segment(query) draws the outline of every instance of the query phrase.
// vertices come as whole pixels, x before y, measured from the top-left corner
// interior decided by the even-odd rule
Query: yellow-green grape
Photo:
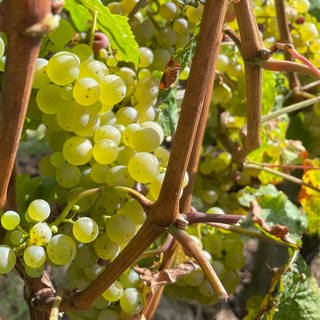
[[[136,230],[136,226],[132,220],[125,216],[116,214],[111,217],[107,222],[106,227],[106,232],[109,238],[114,242],[120,245],[122,245],[128,243],[132,238],[135,234]]]
[[[1,217],[1,224],[5,230],[12,230],[16,228],[19,225],[20,221],[20,217],[18,213],[14,211],[10,210],[5,212],[4,212],[2,216]]]
[[[190,43],[190,40],[191,38],[188,32],[187,31],[183,33],[178,33],[178,35],[176,43],[176,48],[178,49],[183,48]]]
[[[105,139],[109,139],[113,141],[114,141],[118,146],[121,141],[121,133],[119,130],[119,129],[114,126],[110,125],[105,125],[101,126],[95,131],[94,136],[94,142]]]
[[[13,245],[17,246],[23,243],[25,236],[24,238],[24,234],[23,231],[19,230],[13,230],[10,234],[10,240]]]
[[[144,304],[143,303],[143,297],[139,290],[135,288],[128,288],[124,290],[122,295],[120,299],[120,305],[122,310],[126,313],[132,315],[134,315],[138,313],[142,310]]]
[[[40,173],[45,176],[54,176],[55,174],[56,169],[52,164],[50,159],[50,155],[43,156],[40,160],[38,165]]]
[[[218,199],[218,195],[216,191],[212,190],[203,190],[202,194],[201,192],[201,197],[204,202],[209,205],[213,205]]]
[[[119,312],[118,314],[115,310],[106,309],[101,311],[100,311],[96,319],[97,320],[107,320],[105,319],[112,320],[120,320]]]
[[[46,220],[49,216],[51,211],[50,206],[47,201],[46,201],[42,199],[36,199],[31,202],[28,207],[28,213],[31,219],[38,222]]]
[[[240,278],[237,272],[233,270],[227,270],[223,278],[222,277],[222,282],[227,292],[234,292],[240,281]]]
[[[307,0],[299,0],[297,1],[293,1],[292,7],[298,11],[298,13],[307,13],[310,6],[310,2]]]
[[[50,59],[47,66],[47,73],[51,81],[58,85],[63,86],[67,85],[71,83],[78,77],[80,70],[80,59],[75,55],[69,52],[62,51],[53,55]]]
[[[173,29],[176,33],[180,34],[186,32],[188,27],[188,21],[186,19],[182,18],[179,18],[175,20],[173,24]]]
[[[218,207],[212,207],[208,209],[207,212],[207,213],[212,214],[218,214],[222,215],[220,214],[225,214],[224,210]]]
[[[55,264],[58,265],[65,265],[72,261],[74,259],[76,252],[76,245],[73,239],[69,236],[63,234],[59,234],[52,237],[52,239],[48,242],[46,250],[48,258]]]
[[[184,280],[186,283],[187,284],[193,286],[199,286],[202,282],[204,278],[204,274],[201,268],[197,268],[190,273],[184,276]]]
[[[64,102],[61,107],[57,114],[57,121],[59,125],[63,130],[67,131],[74,132],[78,130],[86,128],[90,120],[90,113],[87,107],[83,106],[79,104],[75,100],[68,102]]]
[[[142,128],[151,128],[156,131],[159,136],[160,142],[161,143],[163,142],[164,138],[164,133],[162,128],[158,123],[151,121],[144,121],[146,122],[142,122],[141,125]]]
[[[137,104],[135,107],[138,112],[138,121],[141,123],[148,121],[152,121],[155,119],[156,113],[155,109],[151,103],[151,105]]]
[[[156,30],[155,27],[152,22],[148,19],[138,24],[134,27],[133,28],[133,32],[138,43],[140,44],[144,44],[152,39],[152,38],[155,34]]]
[[[103,62],[96,60],[88,60],[80,64],[80,72],[79,77],[82,78],[87,77],[95,79],[98,83],[107,75],[109,74],[109,72],[108,68]]]
[[[56,114],[60,109],[64,101],[63,100],[61,96],[61,91],[62,89],[60,87],[53,84],[49,84],[42,87],[40,89],[37,93],[36,98],[37,105],[42,112],[48,114]]]
[[[139,49],[140,55],[139,64],[139,68],[145,68],[151,65],[153,61],[153,54],[152,50],[146,47],[140,47]]]
[[[62,47],[66,45],[72,38],[74,34],[74,29],[70,23],[65,19],[60,19],[58,28],[48,33],[48,37],[52,43],[53,42],[56,46]]]
[[[73,165],[69,163],[65,163],[62,165],[58,167],[56,171],[56,179],[57,181],[62,187],[67,188],[71,188],[75,186],[79,183],[81,174],[80,169],[76,166]]]
[[[111,168],[111,169],[106,172],[105,179],[105,183],[109,186],[124,186],[132,188],[134,186],[135,182],[130,175],[126,166],[120,165],[118,165]]]
[[[137,121],[138,117],[138,113],[136,109],[132,107],[121,107],[116,113],[116,123],[119,124],[126,126],[133,123]]]
[[[92,111],[89,111],[89,120],[86,126],[82,128],[78,129],[74,131],[78,136],[85,137],[89,137],[93,136],[94,132],[99,128],[100,124],[100,118],[98,114]]]
[[[119,280],[125,289],[126,288],[137,288],[140,282],[140,278],[139,275],[134,269],[130,268],[120,275]]]
[[[115,125],[116,121],[114,112],[111,110],[104,111],[106,110],[104,110],[106,106],[104,104],[100,113],[100,118],[101,126],[108,124],[111,125]]]
[[[91,179],[95,182],[100,184],[105,183],[105,178],[106,174],[110,169],[108,165],[104,165],[99,163],[96,163],[92,165],[90,173]]]
[[[105,260],[113,260],[120,252],[120,245],[115,243],[109,239],[109,238],[106,233],[102,234],[95,240],[93,244],[94,250],[97,256],[102,259]]]
[[[159,14],[163,19],[167,20],[171,20],[175,18],[177,14],[178,10],[178,9],[175,3],[170,1],[161,5],[159,9]]]
[[[2,57],[5,51],[5,45],[3,40],[0,35],[0,57]]]
[[[160,146],[154,151],[154,155],[159,159],[161,167],[167,167],[168,161],[169,161],[170,153],[168,150],[161,146]]]
[[[100,101],[104,104],[112,106],[120,102],[125,97],[126,93],[126,87],[125,83],[119,76],[113,75],[106,75],[100,83],[100,91],[101,89],[100,97]]]
[[[57,168],[66,163],[66,161],[64,157],[63,158],[63,153],[60,151],[56,151],[58,152],[53,152],[50,157],[50,161],[53,167]]]
[[[101,164],[109,164],[113,162],[117,159],[118,155],[118,147],[116,143],[112,140],[108,139],[103,139],[96,142],[93,148],[93,156],[96,161]]]
[[[217,68],[221,73],[226,72],[228,66],[230,62],[228,56],[224,54],[219,54],[217,58]]]
[[[142,68],[144,69],[139,70],[138,75],[138,79],[143,80],[150,78],[152,74],[150,70],[146,68]]]
[[[136,153],[135,150],[128,146],[123,146],[119,148],[119,153],[117,159],[117,163],[120,165],[125,165],[127,166],[129,161],[132,156]]]
[[[192,6],[187,5],[185,8],[186,12],[186,16],[190,22],[194,23],[194,24],[198,23],[201,18],[203,10],[203,5],[199,4],[197,8],[196,8]]]
[[[92,145],[89,139],[83,137],[75,136],[70,138],[64,143],[63,148],[63,154],[66,160],[70,163],[77,166],[83,165],[89,162],[92,156]]]
[[[155,200],[159,198],[158,197],[160,193],[161,188],[165,175],[165,173],[160,173],[151,181],[150,185],[149,190],[152,196]]]
[[[87,243],[91,242],[95,240],[98,234],[99,229],[97,223],[92,219],[88,217],[80,217],[73,225],[73,227],[72,231],[74,236],[78,241],[83,243]]]
[[[2,56],[1,58],[0,56],[0,72],[4,72],[6,63],[6,56]]]
[[[25,264],[32,268],[38,268],[42,266],[45,263],[46,259],[46,254],[44,248],[41,246],[29,246],[24,250],[23,257]]]
[[[133,179],[139,182],[144,183],[150,183],[159,173],[160,168],[158,159],[153,155],[149,153],[143,152],[141,152],[136,154],[129,160],[128,167],[129,172]]]
[[[80,60],[81,64],[82,63],[88,60],[91,61],[93,60],[94,56],[92,49],[89,45],[81,43],[74,46],[71,50],[71,52],[77,56]]]
[[[182,71],[179,76],[179,79],[182,80],[187,80],[189,76],[190,72],[190,68],[186,66]]]
[[[315,54],[318,54],[316,53],[320,52],[320,39],[317,39],[313,41],[310,45],[310,47],[309,47],[311,52]]]
[[[123,293],[123,289],[122,284],[118,281],[117,280],[109,286],[109,288],[102,293],[103,298],[108,301],[113,302],[118,301],[121,297]]]
[[[132,137],[134,132],[140,129],[140,124],[134,123],[133,124],[129,124],[122,133],[122,141],[124,145],[132,147]]]
[[[203,296],[208,297],[214,296],[216,293],[209,281],[205,278],[200,284],[198,287],[199,291]]]
[[[310,42],[315,41],[318,37],[319,33],[315,24],[307,22],[305,22],[301,27],[299,31],[303,40],[306,41]]]
[[[150,67],[155,70],[164,71],[165,67],[169,60],[170,60],[171,56],[168,50],[163,48],[156,48],[153,53],[154,57],[152,65]]]
[[[107,7],[110,11],[113,14],[124,15],[124,10],[122,6],[122,3],[120,2],[109,2],[107,6]]]
[[[170,48],[174,46],[177,41],[177,35],[175,31],[171,28],[169,27],[165,27],[160,29],[159,29],[156,36],[158,44],[163,48],[169,49]]]
[[[39,222],[37,223],[31,227],[30,232],[30,242],[34,245],[38,245],[40,246],[45,245],[49,242],[52,237],[52,232],[48,224],[44,222]]]
[[[73,100],[73,86],[71,85],[66,85],[68,86],[64,86],[61,91],[61,96],[64,101],[68,101],[69,102]]]
[[[46,69],[48,62],[46,59],[42,58],[38,58],[36,62],[35,70],[32,87],[38,89],[39,89],[44,86],[49,84],[50,82],[50,80],[47,74]]]
[[[122,67],[119,71],[116,72],[116,75],[120,77],[124,82],[126,87],[126,92],[125,96],[127,97],[134,91],[136,83],[136,73],[130,68],[126,67]]]
[[[153,101],[157,98],[159,91],[159,86],[157,82],[153,78],[149,78],[144,80],[139,80],[136,86],[135,96],[138,103],[141,103],[145,105],[149,105],[153,103]]]
[[[41,277],[42,274],[44,270],[44,265],[41,266],[37,268],[32,268],[27,265],[25,265],[25,271],[28,276],[32,278],[37,278]]]
[[[127,216],[129,219],[133,221],[136,225],[140,225],[143,224],[146,218],[146,214],[143,208],[140,203],[136,200],[135,199],[131,199],[125,203],[120,209],[118,212],[121,215]]]
[[[77,103],[81,104],[86,106],[94,104],[99,98],[100,93],[100,89],[98,84],[97,81],[92,78],[87,77],[77,80],[73,88],[73,96]]]
[[[14,268],[16,261],[16,256],[13,250],[8,246],[4,245],[0,245],[0,274],[3,274],[8,273]]]

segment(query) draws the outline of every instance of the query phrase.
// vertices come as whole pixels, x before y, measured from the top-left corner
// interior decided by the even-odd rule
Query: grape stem
[[[92,13],[92,25],[90,30],[89,41],[89,46],[92,48],[94,40],[95,31],[96,31],[97,22],[97,18],[98,12],[97,10],[93,10]]]
[[[103,190],[103,187],[98,187],[100,188],[95,188],[86,190],[78,194],[69,201],[61,213],[50,225],[50,227],[55,226],[57,226],[64,222],[66,220],[69,213],[72,209],[76,203],[77,203],[82,199],[88,196],[90,196],[99,193]]]
[[[281,239],[275,239],[267,236],[261,233],[250,230],[240,227],[222,223],[209,222],[208,224],[214,227],[229,231],[240,234],[241,235],[247,236],[251,238],[256,238],[265,241],[277,244],[282,246],[289,247],[296,249],[300,247],[299,246],[295,244],[288,242],[286,242]]]
[[[286,114],[305,108],[310,106],[320,101],[320,96],[319,96],[299,102],[286,107],[266,115],[262,116],[261,122],[263,123],[269,121],[278,117],[284,114]]]
[[[146,207],[150,207],[153,203],[152,201],[147,198],[142,194],[138,191],[134,189],[128,187],[122,186],[115,186],[114,189],[117,190],[125,192],[132,196],[135,199],[145,208]]]
[[[179,242],[182,246],[188,255],[194,258],[202,269],[208,280],[216,292],[219,297],[225,300],[228,298],[228,294],[222,284],[219,278],[211,265],[203,254],[201,250],[198,245],[194,242],[189,234],[183,230],[177,228],[173,226],[169,226],[169,231]]]
[[[57,294],[50,313],[49,320],[58,320],[59,318],[59,309],[62,299],[62,298],[61,294]]]
[[[320,189],[308,183],[305,183],[303,180],[288,174],[269,168],[263,166],[257,163],[251,162],[250,163],[246,163],[244,164],[244,168],[251,169],[261,170],[266,172],[280,177],[286,180],[296,184],[301,185],[305,187],[309,188],[318,192],[320,192]]]

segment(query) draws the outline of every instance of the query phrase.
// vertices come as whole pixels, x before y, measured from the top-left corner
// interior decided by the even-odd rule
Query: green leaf
[[[119,61],[131,62],[137,65],[139,60],[139,56],[138,45],[135,40],[132,31],[128,22],[128,18],[120,15],[112,14],[109,9],[98,0],[66,0],[64,8],[69,11],[73,22],[79,31],[84,32],[88,31],[92,24],[92,12],[97,11],[97,27],[108,36],[112,48],[116,50],[116,56]]]
[[[252,295],[248,300],[246,304],[246,309],[248,312],[248,314],[242,319],[245,320],[256,320],[258,314],[260,310],[260,305],[262,301],[263,297],[260,295]]]
[[[281,277],[280,286],[280,292],[275,300],[275,311],[274,320],[286,320],[290,319],[309,320],[319,320],[320,300],[320,291],[314,278],[311,274],[305,262],[302,258],[299,258],[292,268]]]
[[[309,0],[310,4],[309,13],[315,17],[316,17],[319,22],[320,20],[320,1],[318,0]]]
[[[262,114],[266,114],[270,113],[273,109],[275,103],[275,99],[277,94],[276,85],[276,78],[274,72],[268,71],[264,71],[263,74],[263,86],[262,90],[263,94],[263,99]]]

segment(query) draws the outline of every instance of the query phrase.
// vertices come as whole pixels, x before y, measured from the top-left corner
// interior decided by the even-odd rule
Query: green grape
[[[319,33],[315,24],[307,22],[305,22],[301,27],[299,31],[300,31],[301,36],[304,41],[312,42],[316,40],[318,37]]]
[[[133,123],[137,121],[138,117],[138,113],[136,109],[132,107],[121,107],[116,113],[116,123],[119,124],[126,126]]]
[[[212,214],[225,214],[224,210],[218,207],[212,207],[208,209],[207,212],[207,213]]]
[[[0,56],[0,72],[4,72],[6,63],[6,56],[2,56],[1,58]]]
[[[120,275],[119,280],[124,288],[137,288],[140,282],[140,278],[139,275],[134,269],[130,268]]]
[[[96,60],[88,60],[80,64],[80,72],[79,77],[82,78],[87,77],[95,79],[98,83],[103,80],[105,76],[109,74],[109,72],[108,68],[103,62]]]
[[[59,234],[52,237],[52,238],[48,243],[46,248],[48,257],[54,264],[59,265],[65,265],[72,261],[74,259],[76,252],[76,245],[73,239],[69,236],[63,234]]]
[[[98,101],[100,94],[100,90],[98,82],[92,78],[87,77],[79,79],[75,83],[73,89],[73,96],[77,103],[78,103],[85,106],[91,105]]]
[[[86,126],[85,127],[74,131],[78,136],[85,137],[91,137],[93,136],[95,131],[99,128],[100,124],[100,119],[99,115],[93,112],[90,112],[89,115],[89,120]]]
[[[124,290],[122,295],[120,299],[120,305],[122,310],[126,313],[132,315],[134,315],[138,313],[142,310],[143,306],[143,297],[141,293],[135,288],[128,288]]]
[[[159,146],[161,142],[159,134],[154,128],[146,127],[144,128],[142,127],[137,130],[134,131],[131,138],[131,144],[134,149],[139,152],[153,152]]]
[[[183,48],[189,44],[190,42],[190,38],[191,40],[189,33],[187,32],[183,32],[185,33],[179,33],[177,37],[176,46],[177,49]]]
[[[120,248],[119,244],[117,244],[109,239],[108,235],[105,233],[98,236],[98,237],[94,242],[93,244],[94,250],[97,256],[102,259],[105,260],[113,260],[120,252]]]
[[[118,146],[121,141],[121,133],[119,130],[119,129],[114,126],[110,125],[105,125],[101,126],[95,131],[94,136],[94,142],[105,139],[109,139],[113,141],[114,141]]]
[[[168,50],[167,50],[163,48],[156,48],[153,53],[154,57],[152,65],[150,67],[155,70],[164,71],[166,65],[169,60],[170,60],[171,56]]]
[[[222,278],[224,275],[226,271],[225,265],[221,262],[217,260],[213,261],[212,260],[212,264],[211,262],[213,268],[217,274],[219,278]]]
[[[228,56],[224,54],[219,54],[217,58],[217,69],[222,73],[226,72],[228,66],[230,62]]]
[[[94,55],[92,49],[89,45],[81,43],[76,45],[71,49],[71,52],[77,56],[80,60],[81,64],[82,63],[86,61],[89,60],[90,62],[93,61]],[[81,68],[80,71],[80,77],[82,77],[81,72]]]
[[[81,173],[79,168],[71,164],[67,163],[66,163],[57,168],[56,173],[56,179],[59,184],[63,187],[66,188],[71,188],[75,186],[79,183],[80,179]]]
[[[107,320],[105,319],[112,320],[120,320],[120,316],[119,315],[116,311],[107,309],[103,310],[99,313],[97,318],[95,319],[98,320]]]
[[[159,166],[159,162],[157,158],[153,155],[149,153],[143,152],[142,152],[135,154],[129,161],[128,165],[128,169],[129,173],[132,177],[135,180],[142,183],[150,183],[158,174],[160,169]]]
[[[95,264],[89,267],[84,267],[83,270],[85,275],[89,280],[93,280],[97,278],[97,276],[103,272],[104,269],[105,268],[97,264]]]
[[[153,54],[152,50],[146,47],[140,47],[139,49],[140,55],[139,64],[139,68],[145,68],[151,65],[153,61]]]
[[[118,281],[117,280],[109,286],[109,288],[102,293],[102,297],[106,300],[112,302],[118,301],[121,297],[123,293],[123,289],[122,284]]]
[[[186,19],[182,18],[178,18],[178,19],[174,21],[173,26],[172,26],[174,31],[179,34],[186,32],[188,27],[188,21]]]
[[[100,184],[105,183],[105,180],[106,174],[110,169],[111,168],[107,165],[103,165],[99,163],[96,163],[92,165],[90,173],[91,179],[95,182]]]
[[[65,19],[60,19],[59,26],[54,30],[48,33],[48,38],[56,45],[60,47],[62,47],[66,45],[69,41],[71,41],[75,31],[74,30],[71,24]]]
[[[149,79],[152,75],[151,71],[149,69],[145,68],[144,68],[140,70],[139,69],[138,75],[138,79],[141,80],[145,80]]]
[[[1,224],[5,230],[12,230],[16,228],[19,225],[20,221],[20,217],[18,213],[14,211],[10,210],[5,212],[4,212],[2,216],[1,217]]]
[[[130,159],[135,154],[136,154],[135,150],[128,146],[124,146],[119,148],[119,151],[117,159],[117,163],[120,165],[125,165],[127,166]]]
[[[121,193],[113,189],[106,189],[102,196],[102,204],[105,209],[110,213],[113,214],[120,208],[123,203],[124,199],[124,195]]]
[[[165,173],[160,173],[151,181],[150,185],[149,190],[152,196],[155,200],[158,199],[160,193],[164,178],[165,178]]]
[[[186,16],[191,23],[197,24],[201,18],[203,10],[203,5],[199,4],[197,8],[196,8],[192,6],[187,5],[185,8],[186,12]]]
[[[128,243],[135,234],[136,230],[136,226],[133,221],[128,218],[128,217],[121,215],[114,215],[109,219],[108,220],[106,226],[106,232],[109,238],[114,242],[120,245],[122,245]]]
[[[31,227],[30,232],[30,242],[34,245],[38,245],[40,246],[45,245],[49,242],[52,237],[52,233],[50,228],[48,224],[44,222],[38,222]]]
[[[160,29],[159,29],[156,36],[159,46],[166,49],[169,49],[175,45],[177,41],[177,35],[173,29],[169,27],[165,27]]]
[[[214,233],[206,236],[203,241],[203,244],[206,250],[211,254],[218,257],[221,255],[221,251],[223,250],[223,240],[221,234],[218,234]]]
[[[168,163],[170,155],[170,152],[168,150],[161,146],[159,146],[154,152],[154,154],[158,159],[160,161],[160,165],[163,167],[166,167]]]
[[[152,39],[156,32],[155,26],[153,24],[150,20],[145,20],[144,22],[140,23],[133,28],[133,32],[136,39],[139,44],[144,44]]]
[[[237,272],[232,270],[227,270],[224,277],[222,278],[222,282],[227,292],[231,293],[234,292],[240,281],[240,278]]]
[[[129,124],[122,133],[122,141],[124,145],[131,147],[132,145],[131,141],[132,139],[133,133],[139,129],[140,129],[140,125],[136,123],[132,123],[134,124]]]
[[[122,6],[122,3],[120,2],[109,2],[107,6],[107,7],[110,11],[113,14],[124,15],[124,10]]]
[[[28,276],[32,278],[40,278],[44,270],[44,265],[41,266],[36,268],[29,267],[28,265],[25,265],[25,271]]]
[[[136,200],[135,199],[131,199],[125,203],[120,209],[118,212],[121,215],[127,216],[129,219],[133,221],[136,225],[140,225],[143,224],[146,218],[146,214],[143,208],[140,203]]]
[[[216,191],[212,190],[203,190],[202,194],[201,192],[201,197],[204,202],[209,205],[211,205],[215,203],[218,199],[218,195]]]
[[[50,59],[47,66],[47,72],[49,77],[51,81],[58,85],[63,86],[67,85],[71,83],[78,77],[80,70],[80,59],[75,55],[71,53],[65,51],[61,51],[53,55]]]
[[[61,109],[57,113],[57,121],[59,125],[63,130],[67,131],[74,132],[78,130],[83,129],[89,124],[90,118],[90,113],[87,107],[83,106],[79,104],[75,101],[69,101],[71,102],[66,102],[62,104]]]
[[[126,86],[126,92],[125,96],[127,97],[135,90],[136,80],[136,73],[130,68],[126,67],[122,67],[119,71],[116,72],[116,75],[120,77],[124,82]]]
[[[151,128],[155,130],[158,134],[159,135],[160,143],[162,143],[164,139],[164,133],[162,128],[158,123],[151,121],[145,121],[147,122],[142,122],[141,125],[142,128]]]
[[[61,93],[61,97],[64,101],[68,101],[69,102],[73,100],[73,87],[72,85],[69,85],[62,87]]]
[[[16,256],[13,250],[9,247],[5,245],[0,245],[0,274],[3,274],[8,273],[14,268],[16,261]]]
[[[63,158],[63,153],[60,151],[56,152],[53,152],[50,157],[50,161],[51,165],[55,168],[57,168],[61,166],[66,163],[66,161],[64,157]]]
[[[297,10],[299,14],[300,13],[307,13],[310,6],[310,2],[307,0],[297,0],[299,1],[294,1],[292,4],[293,8]]]
[[[88,243],[94,241],[96,238],[98,234],[98,226],[94,220],[88,217],[80,217],[73,225],[73,229],[72,229],[74,237],[80,242],[84,243]]]
[[[61,151],[66,140],[71,137],[70,133],[63,131],[49,131],[48,134],[48,140],[49,146],[52,152],[54,152]]]
[[[106,75],[100,83],[100,88],[101,92],[100,97],[100,101],[104,104],[112,106],[120,102],[125,97],[126,93],[126,87],[125,83],[119,76],[113,75]]]
[[[188,274],[184,276],[184,281],[185,281],[187,285],[195,286],[199,286],[202,282],[204,278],[204,274],[201,268],[197,268]]]
[[[38,89],[47,85],[50,83],[50,80],[47,74],[46,69],[48,62],[46,59],[42,58],[37,58],[34,75],[32,87]]]
[[[37,268],[42,267],[46,260],[46,254],[44,248],[41,246],[29,246],[24,250],[23,257],[25,264],[31,268]]]
[[[113,162],[117,159],[118,155],[118,147],[116,143],[112,140],[108,139],[103,139],[96,142],[93,148],[93,156],[96,161],[101,164],[109,164]]]
[[[187,80],[189,76],[190,72],[190,69],[187,65],[182,71],[179,76],[179,79],[182,80]]]
[[[83,137],[75,136],[70,138],[64,143],[63,148],[63,154],[66,160],[70,163],[77,166],[83,165],[89,162],[92,156],[92,145],[89,139]]]
[[[10,240],[13,245],[17,246],[21,244],[22,242],[23,244],[24,239],[24,235],[23,231],[19,230],[13,230],[10,234]]]
[[[154,120],[156,116],[156,112],[154,107],[151,105],[149,105],[137,104],[135,107],[138,112],[138,121],[141,123],[145,122],[152,121]]]
[[[198,287],[199,291],[203,296],[208,297],[214,296],[216,293],[209,281],[205,278],[200,284]]]
[[[159,92],[159,85],[157,81],[152,77],[147,79],[141,80],[138,81],[136,86],[135,95],[138,104],[143,104],[144,106],[148,105],[151,105],[157,97]]]
[[[77,249],[77,251],[74,259],[74,263],[78,266],[82,268],[89,267],[91,267],[97,263],[98,259],[98,258],[95,253],[95,252],[91,246],[84,244],[80,244]]]
[[[50,210],[50,206],[47,201],[46,201],[42,199],[36,199],[31,202],[28,207],[28,213],[31,219],[35,221],[40,222],[45,220],[49,217],[51,209]]]
[[[177,14],[178,10],[178,9],[175,3],[170,1],[168,1],[160,6],[159,10],[159,14],[163,19],[167,20],[171,20],[175,18]]]
[[[37,93],[36,97],[36,101],[39,108],[43,113],[50,114],[55,114],[59,111],[62,106],[63,102],[63,100],[61,97],[61,88],[53,84],[49,84],[42,87],[40,89]]]
[[[5,51],[5,45],[3,40],[0,35],[0,57],[2,57]]]
[[[225,265],[228,269],[235,270],[241,269],[245,264],[245,257],[242,255],[242,251],[238,251],[234,250],[233,251],[227,252],[225,256],[225,262],[224,260]]]
[[[132,188],[134,186],[135,182],[130,175],[126,166],[118,165],[112,168],[106,172],[105,178],[105,182],[108,186],[112,187],[113,186],[124,186]]]

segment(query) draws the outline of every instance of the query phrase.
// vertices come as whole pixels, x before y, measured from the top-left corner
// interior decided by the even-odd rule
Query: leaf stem
[[[98,12],[95,8],[94,11],[93,9],[91,13],[92,15],[92,25],[90,30],[89,39],[89,46],[92,48],[94,40],[94,37],[97,25],[97,18]]]
[[[58,320],[59,318],[59,310],[62,299],[62,298],[61,294],[57,294],[50,313],[49,320]]]

